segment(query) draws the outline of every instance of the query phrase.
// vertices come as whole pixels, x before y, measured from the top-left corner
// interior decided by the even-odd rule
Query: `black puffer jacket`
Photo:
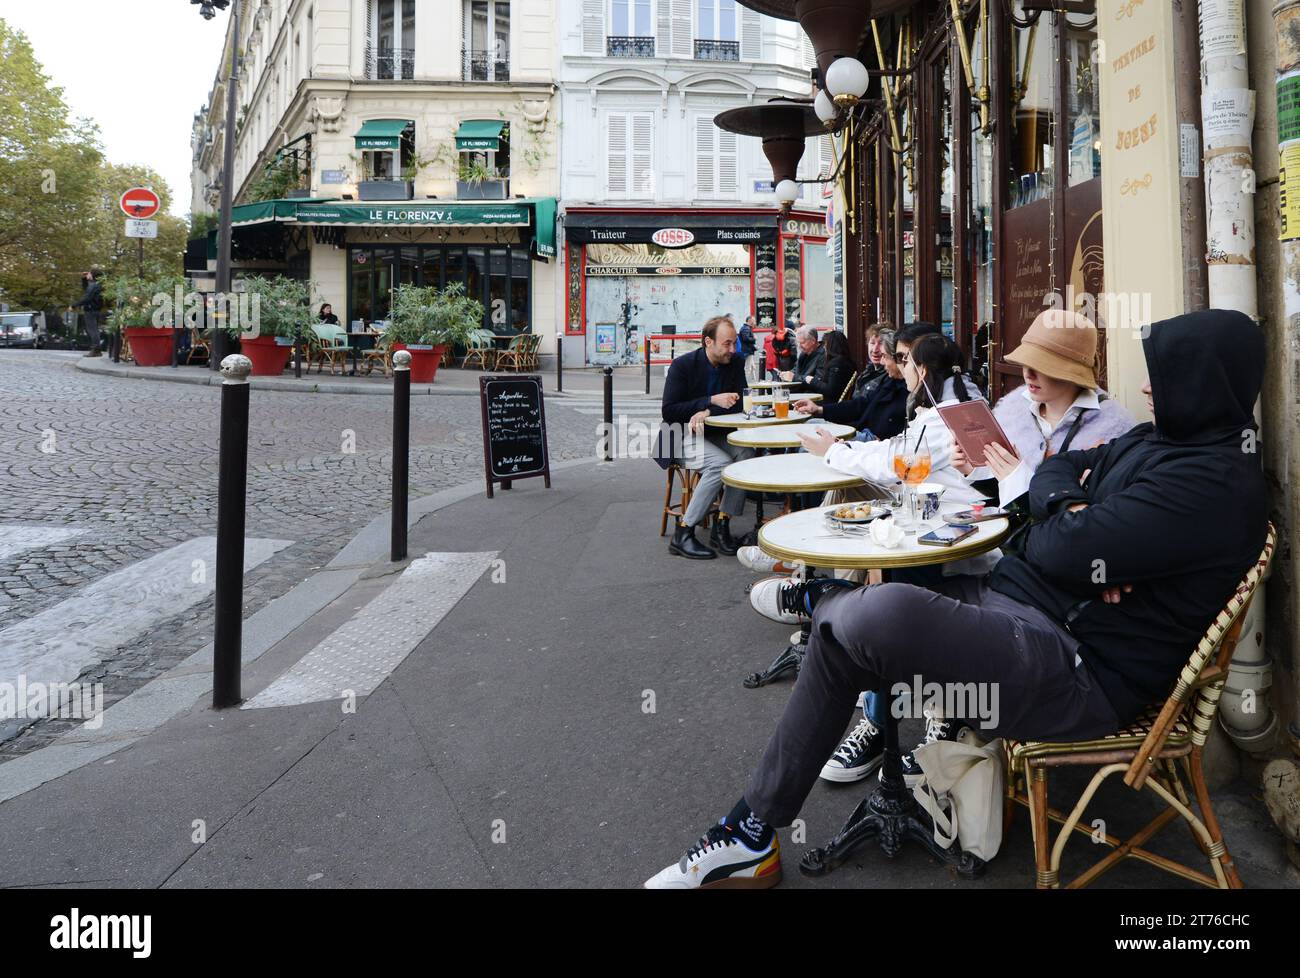
[[[1080,651],[1123,723],[1131,721],[1147,705],[1165,698],[1197,642],[1263,548],[1268,504],[1252,411],[1264,376],[1264,345],[1260,329],[1242,313],[1212,309],[1157,323],[1144,341],[1156,422],[1141,425],[1103,446],[1049,457],[1037,470],[1029,490],[1031,513],[1041,521],[1030,528],[1023,556],[1006,557],[993,569],[992,588],[1040,609],[1065,626],[1085,647]],[[1105,604],[1098,595],[1109,586],[1133,585],[1118,604]],[[1087,509],[1067,511],[1075,502],[1087,502]]]

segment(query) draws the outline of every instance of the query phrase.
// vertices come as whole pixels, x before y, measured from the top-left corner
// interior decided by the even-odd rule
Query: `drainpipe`
[[[1289,175],[1300,171],[1300,121],[1296,108],[1300,93],[1300,0],[1279,0],[1273,8],[1273,24],[1277,41],[1276,60],[1276,85],[1278,113],[1279,162]],[[1281,270],[1280,281],[1283,293],[1283,322],[1279,324],[1287,337],[1300,336],[1300,219],[1293,217],[1289,220],[1286,211],[1296,209],[1295,199],[1300,199],[1299,179],[1289,176],[1282,190],[1284,212],[1280,234]],[[1292,752],[1300,757],[1300,716],[1296,716],[1287,735]],[[1300,703],[1300,647],[1293,651],[1292,675],[1296,684],[1294,703]],[[1283,348],[1291,348],[1292,340],[1288,340]]]
[[[1244,5],[1238,0],[1200,0],[1198,11],[1201,41],[1201,98],[1206,204],[1206,253],[1210,308],[1238,310],[1258,320],[1254,209],[1255,177],[1252,145],[1256,99],[1249,82]],[[1258,590],[1243,626],[1241,640],[1232,661],[1221,701],[1220,723],[1236,745],[1250,754],[1269,750],[1275,739],[1278,720],[1267,703],[1272,671],[1264,643],[1264,595]]]

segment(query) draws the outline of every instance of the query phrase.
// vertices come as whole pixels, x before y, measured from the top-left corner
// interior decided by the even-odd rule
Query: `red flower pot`
[[[274,336],[260,336],[253,338],[240,338],[240,351],[251,360],[251,374],[257,376],[278,376],[284,371],[292,354],[293,348],[292,344],[284,345],[278,344]]]
[[[170,366],[172,359],[172,352],[176,332],[175,328],[129,327],[124,330],[125,338],[129,342],[131,354],[137,365],[145,367]]]
[[[412,356],[410,379],[412,383],[424,384],[433,382],[446,347],[445,345],[425,346],[410,346],[400,343],[392,343],[392,351],[407,350]]]

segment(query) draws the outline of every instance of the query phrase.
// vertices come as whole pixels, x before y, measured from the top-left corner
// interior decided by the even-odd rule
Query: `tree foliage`
[[[71,118],[61,89],[50,82],[25,35],[0,19],[0,160],[0,292],[12,307],[46,309],[60,308],[81,295],[80,272],[99,266],[111,276],[137,272],[137,244],[124,236],[124,217],[118,207],[119,195],[134,185],[151,186],[162,198],[158,238],[145,240],[145,275],[180,274],[186,235],[186,222],[167,214],[171,194],[160,176],[147,167],[111,164],[104,159],[96,126],[89,120]]]

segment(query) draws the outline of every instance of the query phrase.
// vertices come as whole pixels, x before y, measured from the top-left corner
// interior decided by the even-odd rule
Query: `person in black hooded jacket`
[[[811,632],[798,680],[780,722],[740,801],[684,856],[646,882],[648,888],[776,884],[781,876],[777,827],[791,824],[851,717],[859,690],[893,691],[896,686],[974,687],[989,699],[966,719],[993,735],[1022,740],[1080,741],[1108,735],[1133,720],[1146,706],[1165,699],[1198,641],[1263,548],[1267,530],[1267,501],[1253,410],[1263,379],[1264,345],[1260,328],[1240,312],[1209,310],[1157,323],[1143,341],[1150,379],[1145,387],[1155,420],[1094,449],[1062,453],[1041,463],[1030,485],[1031,523],[1022,556],[1003,557],[989,579],[953,576],[931,590],[897,582],[863,588],[832,580],[791,581],[764,591],[773,607],[757,609],[779,621],[810,615]]]

